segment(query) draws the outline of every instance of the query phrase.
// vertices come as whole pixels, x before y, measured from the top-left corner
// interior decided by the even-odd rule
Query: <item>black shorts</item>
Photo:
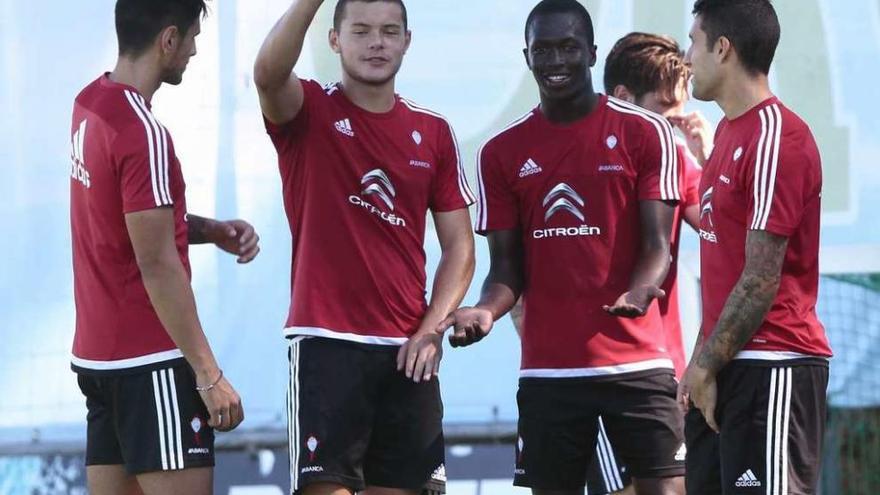
[[[592,460],[589,464],[587,472],[586,495],[605,495],[622,490],[631,484],[631,477],[623,461],[616,452],[604,426],[604,422],[600,415],[598,426],[598,433],[595,453]]]
[[[687,492],[709,495],[726,494],[770,494],[803,495],[816,494],[826,416],[826,391],[828,380],[828,368],[826,362],[778,363],[737,360],[725,367],[717,376],[718,397],[716,419],[721,429],[720,436],[709,429],[700,411],[692,406],[686,417],[687,461]]]
[[[297,493],[309,484],[320,482],[336,483],[358,491],[370,486],[417,490],[441,493],[445,490],[444,441],[442,431],[443,408],[437,379],[416,384],[396,368],[397,346],[368,345],[334,339],[300,336],[292,339],[289,347],[290,371],[288,403],[292,493]]]
[[[549,490],[574,490],[586,486],[588,467],[596,454],[600,415],[608,437],[633,478],[661,478],[682,476],[684,472],[682,417],[675,400],[677,384],[671,371],[658,370],[650,372],[604,380],[573,378],[521,378],[517,398],[519,409],[518,435],[514,485]]]
[[[78,374],[78,384],[86,399],[87,411],[87,432],[86,465],[123,465],[129,474],[176,470],[214,465],[214,430],[206,424],[209,416],[205,406],[195,389],[196,385],[193,370],[184,360],[164,368],[126,374],[102,375]]]

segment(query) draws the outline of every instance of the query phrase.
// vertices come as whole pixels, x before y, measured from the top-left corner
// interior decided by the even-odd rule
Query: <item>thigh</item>
[[[291,339],[289,351],[288,416],[289,449],[292,492],[299,493],[305,487],[315,484],[336,484],[356,491],[365,489],[363,470],[364,459],[372,432],[372,425],[375,414],[376,370],[372,352],[355,344],[324,338],[296,337]]]
[[[802,365],[768,367],[733,363],[719,380],[719,401],[721,412],[720,459],[724,493],[755,493],[759,492],[803,494],[815,494],[818,481],[825,417],[825,391],[827,384],[827,367]]]
[[[685,477],[686,493],[692,493],[708,495],[721,495],[722,491],[721,480],[721,465],[719,447],[719,436],[708,425],[699,409],[691,405],[685,417],[685,433],[687,454],[686,459],[686,473]]]
[[[115,381],[116,407],[116,425],[126,469],[131,474],[135,474],[209,467],[214,466],[214,430],[207,425],[208,413],[197,391],[194,373],[188,364],[178,362],[167,367],[146,372],[121,376]]]
[[[606,495],[621,490],[632,483],[627,469],[615,450],[606,432],[601,416],[598,422],[598,429],[597,442],[594,455],[588,466],[587,475],[587,495]]]
[[[211,495],[213,491],[213,467],[195,467],[173,471],[159,471],[141,474],[137,475],[137,480],[142,490],[145,495]]]
[[[87,427],[86,466],[111,466],[124,464],[115,426],[114,398],[112,394],[112,389],[109,379],[79,374],[77,378],[79,387],[86,399],[87,413]]]
[[[87,466],[86,471],[88,490],[89,494],[94,495],[142,495],[143,493],[135,477],[127,473],[123,465],[120,464],[116,465],[91,465]]]
[[[517,399],[519,410],[518,431],[514,485],[528,487],[536,491],[582,491],[586,483],[587,466],[593,455],[598,429],[598,413],[592,403],[591,385],[572,381],[548,379],[522,379],[520,383]]]
[[[386,372],[377,401],[373,432],[365,462],[365,479],[369,488],[368,493],[390,493],[419,492],[424,489],[437,493],[445,491],[445,453],[442,426],[443,411],[439,381],[436,377],[426,382],[415,383],[396,369],[395,355],[388,355],[384,364]]]
[[[633,378],[628,378],[607,383],[602,389],[603,421],[610,440],[632,477],[645,479],[678,477],[684,475],[686,449],[684,444],[683,417],[675,399],[676,385],[672,372]]]
[[[829,369],[825,366],[797,366],[792,368],[791,379],[790,419],[788,447],[788,493],[809,495],[817,493],[820,473],[827,415],[826,402]]]

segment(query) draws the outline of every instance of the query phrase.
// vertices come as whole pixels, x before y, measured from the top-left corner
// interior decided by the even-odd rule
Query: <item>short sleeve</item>
[[[680,146],[681,152],[679,156],[679,162],[683,168],[682,177],[682,181],[683,187],[681,188],[682,196],[681,202],[683,207],[687,207],[700,204],[699,187],[702,174],[702,169],[695,159],[686,148],[682,150]]]
[[[475,231],[480,234],[485,234],[491,231],[515,229],[519,226],[519,212],[515,196],[502,172],[500,158],[494,153],[490,142],[479,151],[477,162],[477,173],[479,190],[478,207]]]
[[[643,118],[644,125],[642,145],[638,159],[637,167],[639,171],[638,182],[638,192],[640,200],[652,200],[677,201],[681,200],[679,153],[674,141],[674,136],[671,126],[665,119],[653,114],[646,114]]]
[[[282,155],[307,132],[310,115],[316,112],[315,107],[319,105],[322,97],[326,95],[322,86],[317,81],[300,79],[305,96],[301,110],[291,121],[281,124],[272,123],[264,115],[263,119],[266,130],[277,152]]]
[[[438,159],[436,165],[436,173],[432,186],[430,205],[431,210],[437,212],[451,211],[466,208],[474,203],[475,199],[467,181],[461,161],[460,152],[454,132],[448,123],[442,122],[440,126],[438,149]]]
[[[168,172],[173,163],[170,136],[166,129],[157,122],[149,121],[146,123],[140,122],[130,125],[116,136],[112,146],[124,213],[128,213],[173,205],[173,199],[171,193],[172,189],[170,181],[175,176]]]
[[[786,237],[792,235],[801,222],[805,209],[820,194],[821,166],[815,143],[808,134],[809,139],[797,138],[781,138],[778,133],[774,136],[771,132],[768,138],[759,143],[758,151],[754,164],[746,175],[746,186],[748,201],[748,219],[751,230],[762,230]]]

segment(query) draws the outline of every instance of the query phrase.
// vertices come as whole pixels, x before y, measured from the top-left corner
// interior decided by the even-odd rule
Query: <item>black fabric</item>
[[[688,449],[686,483],[688,492],[708,495],[785,493],[792,495],[816,495],[826,416],[827,363],[808,364],[771,362],[733,361],[717,376],[718,398],[716,414],[721,433],[716,435],[708,426],[700,411],[692,406],[686,417],[685,429]],[[768,424],[770,431],[768,446]]]
[[[296,337],[291,340],[290,352],[291,370],[288,399],[289,406],[292,483],[295,494],[315,482],[332,482],[358,490],[371,486],[440,492],[445,490],[445,451],[442,430],[443,409],[438,379],[416,384],[395,368],[398,347],[363,344],[324,338]]]
[[[616,452],[633,478],[664,478],[684,475],[682,417],[675,401],[676,383],[672,372],[664,372],[610,381],[563,378],[533,378],[521,379],[517,398],[519,407],[519,433],[516,456],[515,485],[548,490],[569,490],[584,487],[587,481],[588,467],[596,455],[596,443],[599,417]]]
[[[131,374],[98,376],[87,374],[78,374],[78,384],[86,399],[87,411],[87,436],[86,465],[122,465],[131,474],[210,466],[214,466],[214,431],[207,423],[209,415],[196,389],[195,374],[185,361],[174,366]]]

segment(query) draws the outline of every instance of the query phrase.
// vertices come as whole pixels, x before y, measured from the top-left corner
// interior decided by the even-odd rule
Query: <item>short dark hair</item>
[[[345,10],[346,6],[351,3],[356,2],[372,3],[379,2],[383,2],[396,4],[400,6],[402,11],[403,25],[404,29],[408,29],[408,16],[406,7],[403,0],[338,0],[334,11],[333,24],[334,29],[339,30],[339,29],[344,18]]]
[[[710,51],[718,39],[723,36],[729,39],[745,69],[751,73],[768,74],[779,42],[781,29],[776,11],[769,0],[697,0],[694,6],[693,14],[701,17],[702,30],[707,34],[707,40]]]
[[[176,26],[182,35],[186,33],[200,17],[207,13],[207,8],[205,0],[117,0],[115,8],[115,22],[120,55],[131,55],[136,56],[147,50],[160,32],[168,26]]]
[[[528,16],[525,27],[525,37],[526,43],[528,43],[530,26],[536,17],[551,14],[573,14],[581,18],[586,32],[588,43],[591,47],[594,43],[594,31],[592,19],[586,8],[577,0],[541,0],[532,10]]]
[[[663,102],[672,105],[677,99],[676,91],[682,81],[686,81],[690,72],[679,44],[671,37],[633,31],[616,42],[606,59],[604,74],[605,93],[612,94],[616,86],[623,85],[638,99],[651,92],[658,91]]]

